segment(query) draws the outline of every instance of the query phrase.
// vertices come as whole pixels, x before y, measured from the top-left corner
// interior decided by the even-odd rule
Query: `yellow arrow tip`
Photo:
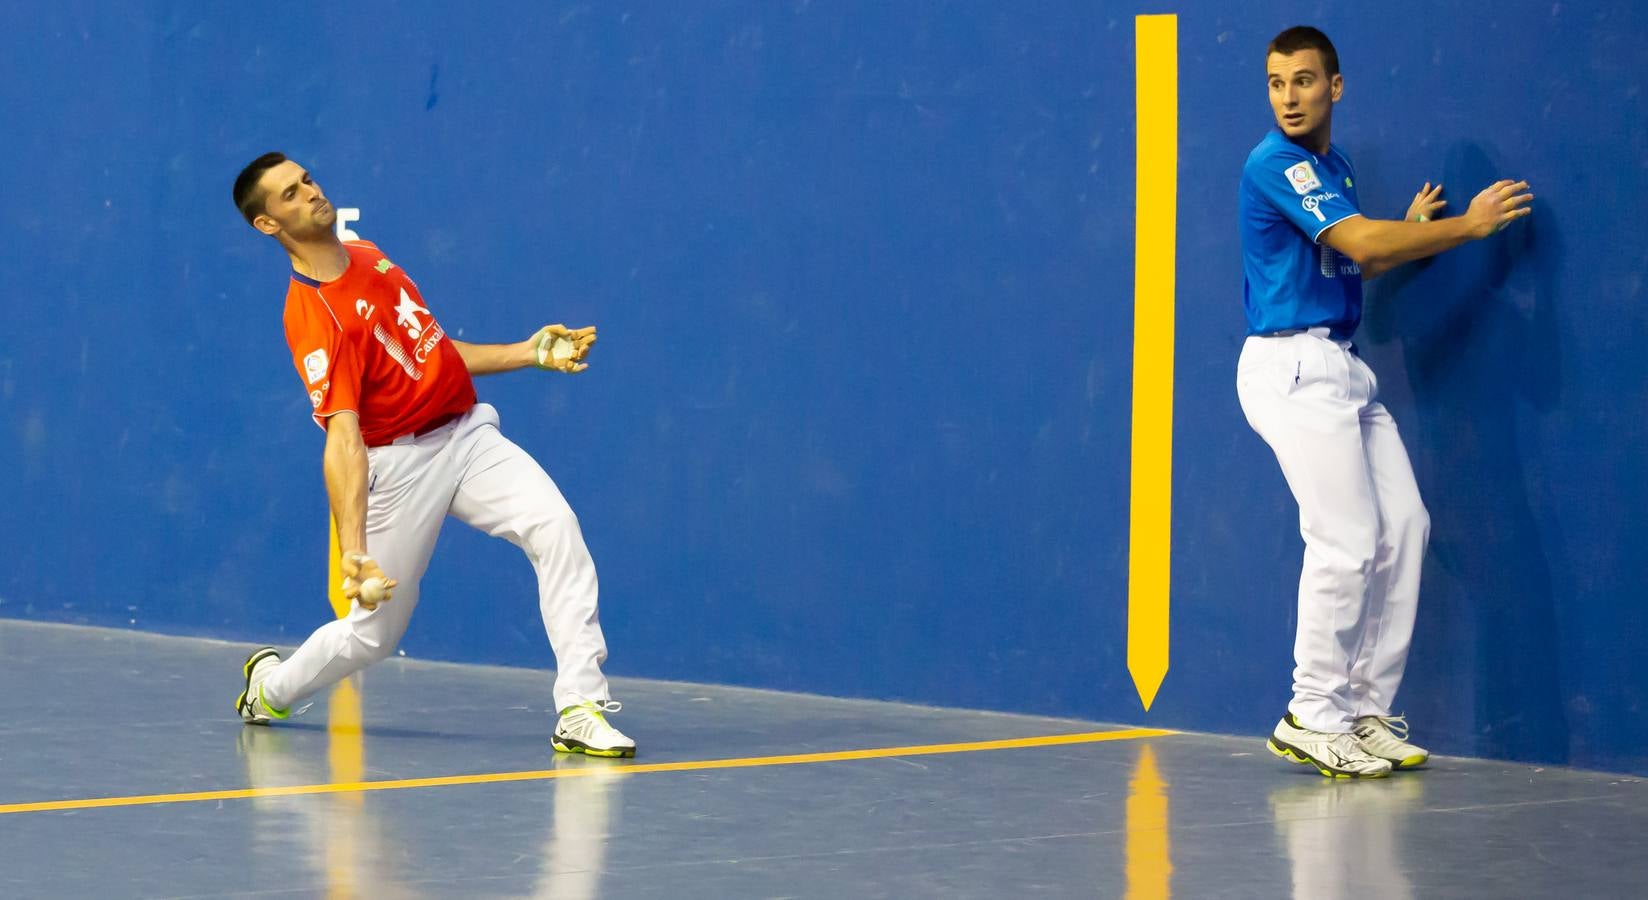
[[[1129,671],[1144,709],[1148,712],[1165,678],[1167,667],[1164,662],[1159,665],[1137,666],[1130,663]]]

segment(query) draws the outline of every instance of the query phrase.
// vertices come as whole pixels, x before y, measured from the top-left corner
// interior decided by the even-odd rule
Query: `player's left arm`
[[[1415,214],[1415,206],[1423,210],[1427,203],[1426,192],[1421,192],[1409,210],[1412,221],[1379,220],[1358,216],[1336,223],[1323,232],[1319,239],[1341,253],[1354,259],[1362,270],[1364,280],[1374,278],[1401,264],[1435,255],[1467,242],[1487,238],[1530,212],[1533,195],[1527,192],[1528,183],[1503,179],[1478,192],[1463,216],[1432,221],[1427,213]]]
[[[1429,222],[1448,202],[1440,197],[1444,186],[1440,182],[1433,185],[1428,181],[1416,194],[1402,220],[1414,223]],[[1371,260],[1369,265],[1362,268],[1361,278],[1365,281],[1377,278],[1391,269],[1395,268],[1397,264]]]
[[[589,367],[584,361],[596,339],[596,328],[592,326],[578,329],[568,329],[563,324],[547,325],[525,341],[503,344],[476,344],[451,339],[470,375],[483,375],[517,370],[522,368],[535,367],[570,373],[582,372]],[[558,338],[571,344],[570,354],[559,358],[552,350]]]

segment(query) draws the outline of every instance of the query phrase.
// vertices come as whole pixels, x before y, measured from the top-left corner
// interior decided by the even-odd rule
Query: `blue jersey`
[[[1361,270],[1353,260],[1318,242],[1323,232],[1342,220],[1360,214],[1352,164],[1342,151],[1331,145],[1327,156],[1317,156],[1286,138],[1279,129],[1272,129],[1250,154],[1243,169],[1239,200],[1239,228],[1243,253],[1245,309],[1249,334],[1266,334],[1328,325],[1334,338],[1348,341],[1360,322],[1362,302]]]

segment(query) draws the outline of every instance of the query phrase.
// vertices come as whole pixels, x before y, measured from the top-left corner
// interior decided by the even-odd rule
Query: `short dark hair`
[[[255,218],[266,211],[265,203],[266,193],[258,188],[263,174],[288,159],[285,155],[279,152],[269,152],[258,157],[245,167],[236,178],[233,189],[234,202],[248,224],[252,224]]]
[[[1286,29],[1278,34],[1267,47],[1266,58],[1272,54],[1291,55],[1307,49],[1314,49],[1320,52],[1326,70],[1325,75],[1331,77],[1340,73],[1339,61],[1335,47],[1330,40],[1322,31],[1310,26],[1295,26]]]

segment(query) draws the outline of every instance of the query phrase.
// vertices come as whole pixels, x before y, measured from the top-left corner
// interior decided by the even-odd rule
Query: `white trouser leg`
[[[488,534],[506,539],[523,549],[537,573],[542,619],[556,660],[555,704],[559,710],[586,700],[601,702],[610,699],[607,681],[600,668],[608,653],[598,618],[598,585],[595,567],[574,514],[551,478],[533,458],[498,432],[496,413],[483,403],[472,427],[466,424],[456,440],[465,467],[450,509],[453,516]]]
[[[348,615],[322,626],[268,676],[263,685],[265,699],[277,707],[287,707],[321,691],[350,674],[390,655],[405,631],[419,598],[419,583],[427,567],[455,487],[456,475],[450,447],[456,426],[448,426],[416,440],[368,449],[369,475],[366,552],[376,560],[387,576],[398,582],[390,600],[369,611],[354,603]],[[460,420],[460,425],[474,415],[473,411]]]
[[[1392,417],[1382,404],[1372,403],[1362,414],[1362,429],[1380,517],[1378,553],[1368,591],[1365,642],[1351,669],[1351,688],[1355,715],[1389,715],[1405,669],[1418,603],[1421,571],[1429,533],[1430,518],[1421,500],[1409,458]]]
[[[1238,392],[1247,420],[1274,451],[1300,511],[1300,530],[1306,546],[1299,587],[1293,700],[1288,707],[1306,729],[1328,732],[1349,732],[1356,708],[1350,682],[1352,667],[1363,647],[1367,594],[1378,554],[1379,512],[1361,419],[1373,399],[1371,373],[1343,346],[1311,333],[1282,338],[1248,338],[1238,368]]]

